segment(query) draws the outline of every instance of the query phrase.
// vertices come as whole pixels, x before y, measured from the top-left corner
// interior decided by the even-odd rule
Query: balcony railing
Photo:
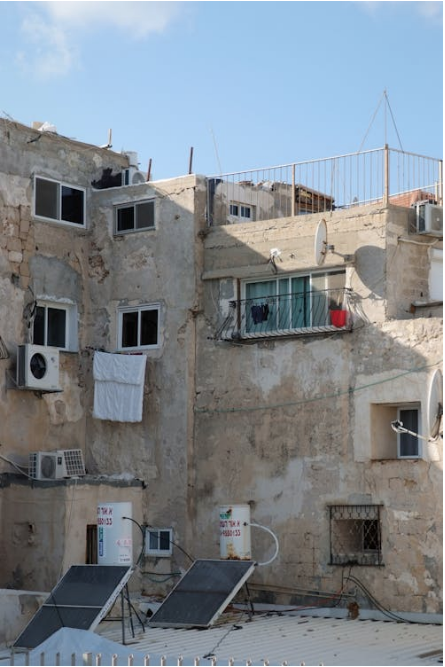
[[[427,199],[443,205],[443,164],[441,160],[386,147],[328,158],[215,176],[208,179],[208,225],[219,225],[266,220],[312,213],[319,213],[377,202],[397,204],[401,206],[409,206],[417,200]]]
[[[223,340],[243,340],[289,336],[348,330],[352,330],[352,315],[350,309],[350,301],[351,293],[348,288],[329,290],[317,290],[258,297],[229,302],[229,311],[218,331],[216,337]]]

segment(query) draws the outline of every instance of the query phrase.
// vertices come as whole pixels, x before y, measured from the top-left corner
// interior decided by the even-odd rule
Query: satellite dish
[[[427,402],[427,422],[428,434],[430,438],[435,438],[439,435],[441,420],[443,412],[443,382],[441,370],[436,369],[430,381]]]
[[[327,227],[326,222],[323,218],[318,224],[316,229],[314,245],[314,251],[315,261],[318,266],[320,266],[324,263],[327,251]]]

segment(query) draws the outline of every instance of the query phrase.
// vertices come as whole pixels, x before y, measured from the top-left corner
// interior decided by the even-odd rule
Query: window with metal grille
[[[382,565],[380,505],[337,505],[329,507],[330,521],[330,565]]]

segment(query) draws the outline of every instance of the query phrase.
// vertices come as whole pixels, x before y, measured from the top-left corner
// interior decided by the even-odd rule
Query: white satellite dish
[[[441,421],[443,410],[443,380],[441,371],[436,369],[431,378],[428,392],[427,405],[427,422],[428,436],[431,438],[436,438],[439,434]]]
[[[327,227],[326,222],[323,218],[318,224],[315,232],[314,251],[315,261],[318,266],[321,266],[324,262],[326,257],[327,251]]]

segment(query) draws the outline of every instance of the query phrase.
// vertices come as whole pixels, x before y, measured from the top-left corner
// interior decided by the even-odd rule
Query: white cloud
[[[17,55],[17,60],[21,66],[43,80],[66,74],[72,67],[76,57],[76,48],[70,44],[64,31],[55,25],[45,22],[42,16],[32,12],[26,16],[22,22],[21,30],[27,50],[21,50]]]
[[[443,4],[441,1],[432,0],[430,1],[390,0],[388,3],[381,0],[365,0],[363,1],[357,0],[357,4],[370,15],[377,15],[379,11],[384,10],[390,7],[393,9],[405,9],[409,8],[412,12],[427,20],[435,23],[442,22]]]
[[[46,79],[58,77],[68,74],[79,60],[79,43],[83,34],[105,30],[111,26],[119,29],[127,35],[135,39],[142,39],[150,34],[163,32],[182,10],[182,2],[132,1],[87,1],[49,2],[35,2],[31,11],[27,10],[22,21],[21,30],[23,39],[21,51],[17,55],[17,59],[23,68],[31,72],[40,79]],[[26,8],[29,3],[22,3]]]
[[[162,32],[179,13],[182,6],[182,2],[134,1],[95,1],[91,2],[81,1],[69,1],[65,2],[40,2],[41,6],[51,18],[54,24],[61,26],[89,29],[103,28],[112,25],[137,38],[143,37],[154,32]]]

